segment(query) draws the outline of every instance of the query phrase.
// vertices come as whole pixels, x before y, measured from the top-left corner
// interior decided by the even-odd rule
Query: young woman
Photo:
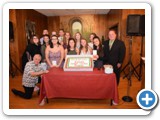
[[[89,47],[86,39],[81,39],[80,50],[80,55],[91,55],[92,53],[92,49]]]
[[[67,48],[69,39],[71,36],[69,32],[66,32],[65,35],[64,41],[63,42],[63,46],[65,50]]]
[[[93,43],[94,43],[93,47],[94,48],[92,49],[97,51],[97,55],[93,55],[94,65],[94,67],[99,68],[99,69],[103,67],[103,60],[104,54],[101,41],[99,38],[100,37],[95,36],[93,39]]]
[[[78,32],[75,34],[76,46],[79,50],[80,46],[80,41],[82,37],[81,33]]]
[[[40,46],[38,37],[35,35],[33,35],[31,40],[31,44],[28,45],[24,53],[23,52],[22,61],[22,70],[24,70],[24,68],[27,62],[32,61],[35,54],[41,54],[40,48],[42,47]]]
[[[90,38],[90,42],[88,44],[93,50],[93,38],[97,35],[95,33],[91,33],[90,36],[89,40]]]
[[[64,50],[62,46],[58,44],[58,40],[57,35],[56,37],[55,35],[51,37],[51,41],[49,46],[47,46],[45,53],[46,60],[48,65],[48,68],[55,67],[63,67],[63,61],[62,63],[64,56]]]
[[[80,49],[76,48],[76,43],[74,38],[69,38],[67,49],[65,49],[65,56],[68,55],[78,55],[79,54],[79,50]]]
[[[45,50],[48,45],[49,47],[50,36],[46,34],[46,35],[43,36],[44,43],[41,47],[41,52],[42,58],[42,62],[46,62],[45,55]]]

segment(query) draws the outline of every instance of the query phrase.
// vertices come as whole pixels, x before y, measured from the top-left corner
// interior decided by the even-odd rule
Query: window
[[[82,33],[82,26],[81,22],[77,21],[75,21],[74,23],[73,21],[72,28],[72,35],[76,35],[74,34],[78,32]]]

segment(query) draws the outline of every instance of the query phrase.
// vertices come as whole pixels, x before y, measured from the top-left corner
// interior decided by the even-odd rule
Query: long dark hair
[[[33,40],[34,37],[37,37],[39,39],[38,35],[34,34],[34,36],[33,34],[30,40],[30,43],[33,44],[35,44]],[[40,39],[38,42],[38,45],[40,45]]]
[[[52,41],[52,37],[56,37],[57,39],[57,43],[59,47],[58,37],[56,35],[52,35],[54,36],[51,36],[51,39],[49,44],[50,46],[50,48],[54,48]]]
[[[74,48],[76,48],[76,42],[74,38],[69,38],[68,43],[67,49],[69,53],[71,47],[70,46],[69,42],[72,40],[73,42],[74,40],[75,46],[74,44]]]
[[[98,48],[99,46],[98,50],[97,47],[94,43],[93,48],[95,50],[97,50],[97,54],[100,56],[103,56],[103,52],[102,43],[99,37],[97,36],[96,36],[92,39],[95,40],[93,39],[98,39],[99,43],[99,44]]]
[[[65,36],[64,39],[63,41],[66,46],[68,44],[67,41],[66,37]],[[66,36],[66,34],[67,33],[69,33],[70,37],[71,37],[71,36],[70,32],[68,32],[65,33]],[[68,40],[69,40],[69,39],[68,38]]]
[[[44,41],[44,37],[48,37],[49,41],[49,45],[50,43],[50,36],[48,34],[44,34],[46,35],[43,35],[43,39]],[[43,41],[43,45],[46,45],[45,41],[44,43]]]

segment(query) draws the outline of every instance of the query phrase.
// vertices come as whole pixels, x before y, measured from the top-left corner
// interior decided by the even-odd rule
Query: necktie
[[[109,43],[109,48],[111,51],[112,46],[114,41],[112,40],[110,40]]]

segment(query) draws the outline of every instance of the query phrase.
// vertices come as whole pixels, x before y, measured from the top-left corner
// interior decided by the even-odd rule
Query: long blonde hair
[[[86,43],[86,47],[85,45],[86,51],[85,50],[86,54],[88,50],[88,43],[86,39],[82,38],[81,41],[84,40],[85,40]],[[80,44],[80,54],[81,52],[81,51],[83,48],[82,44]]]

